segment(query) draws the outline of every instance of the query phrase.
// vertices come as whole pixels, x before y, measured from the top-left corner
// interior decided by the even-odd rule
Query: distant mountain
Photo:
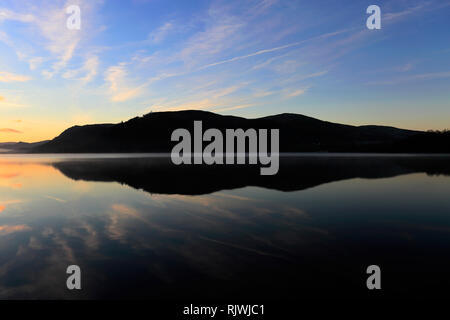
[[[43,142],[30,143],[20,142],[16,142],[0,143],[0,153],[27,153],[31,151],[33,149],[44,144],[48,143],[50,141],[41,141]]]
[[[116,124],[102,124],[71,127],[54,139],[31,148],[31,152],[42,153],[105,153],[170,152],[175,144],[171,139],[172,131],[178,128],[186,128],[193,133],[193,122],[200,119],[203,124],[203,132],[209,128],[216,128],[220,130],[240,128],[244,129],[253,128],[280,129],[280,152],[435,152],[450,153],[450,132],[441,133],[407,130],[383,126],[353,126],[324,121],[298,114],[282,114],[254,119],[231,116],[226,116],[204,111],[179,111],[177,112],[157,112]]]

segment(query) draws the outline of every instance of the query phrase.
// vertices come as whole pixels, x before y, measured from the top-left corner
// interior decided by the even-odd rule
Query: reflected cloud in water
[[[402,292],[420,296],[427,289],[446,281],[432,276],[409,285],[406,276],[401,276],[405,265],[411,263],[411,272],[432,273],[433,267],[448,268],[450,264],[445,254],[450,247],[450,220],[448,157],[377,157],[307,156],[282,159],[279,176],[264,178],[258,172],[241,168],[216,168],[204,167],[184,169],[167,165],[167,158],[109,159],[6,159],[1,160],[0,191],[0,298],[144,298],[163,299],[205,297],[297,298],[304,296],[359,296],[367,294],[360,282],[364,277],[364,267],[376,261],[397,277],[398,286],[385,292],[394,296]],[[66,268],[71,264],[80,265],[83,276],[83,291],[71,292],[65,288]],[[12,188],[3,181],[21,182],[22,188]]]

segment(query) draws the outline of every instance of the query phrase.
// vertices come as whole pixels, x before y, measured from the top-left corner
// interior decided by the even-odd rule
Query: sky
[[[0,4],[0,142],[19,141],[31,142],[52,139],[70,126],[94,123],[112,123],[122,121],[151,112],[196,109],[252,118],[287,112],[301,114],[329,121],[356,125],[375,124],[422,130],[450,128],[450,0],[337,1],[333,0],[190,0],[90,0],[46,1],[2,0]],[[374,4],[381,8],[381,29],[369,30],[366,25],[368,6]],[[81,24],[79,31],[67,28],[67,8],[73,5],[80,6]]]

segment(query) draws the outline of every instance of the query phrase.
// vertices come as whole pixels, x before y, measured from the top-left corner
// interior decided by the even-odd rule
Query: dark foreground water
[[[0,156],[0,299],[23,298],[68,299],[93,298],[206,299],[289,299],[374,296],[366,287],[366,267],[375,263],[381,267],[382,291],[375,293],[379,297],[449,297],[450,275],[450,156],[318,155],[282,157],[279,175],[272,177],[259,176],[259,167],[175,167],[164,157],[135,156],[131,159],[118,155],[91,156]],[[82,273],[82,291],[69,291],[66,287],[66,267],[73,264],[80,266]]]

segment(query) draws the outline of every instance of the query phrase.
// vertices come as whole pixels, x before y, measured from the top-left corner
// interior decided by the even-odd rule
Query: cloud
[[[25,82],[31,80],[31,77],[22,75],[15,74],[7,72],[0,72],[0,82],[7,82],[5,83],[14,82]]]
[[[135,209],[126,205],[122,204],[113,204],[111,207],[114,211],[125,215],[136,216],[136,217],[140,215],[138,211]]]
[[[123,102],[132,99],[141,94],[142,90],[145,84],[140,86],[134,87],[130,86],[126,78],[127,74],[126,63],[121,63],[115,66],[109,67],[106,73],[105,80],[110,84],[109,88],[111,96],[111,100],[114,102]]]
[[[8,107],[19,108],[26,107],[28,106],[23,104],[17,103],[4,102],[0,101],[0,107]]]
[[[0,40],[6,43],[15,50],[20,60],[27,62],[31,70],[38,68],[45,60],[51,63],[46,69],[41,72],[42,76],[47,79],[53,78],[57,74],[64,70],[75,55],[77,49],[81,48],[82,41],[84,42],[95,34],[95,26],[92,25],[94,12],[97,6],[102,4],[104,0],[74,0],[66,1],[63,0],[59,1],[48,1],[42,2],[38,5],[24,4],[22,11],[28,11],[27,15],[0,8],[0,22],[3,20],[14,20],[29,24],[30,28],[24,30],[29,34],[24,36],[29,39],[28,43],[22,45],[20,48],[30,48],[33,44],[37,44],[48,52],[48,56],[44,57],[40,56],[33,56],[35,50],[28,50],[28,53],[18,49],[19,47],[11,41],[5,33],[0,33]],[[70,5],[76,5],[80,6],[82,14],[82,26],[81,30],[70,30],[66,27],[66,23],[68,16],[65,9]],[[96,29],[101,31],[101,27]]]
[[[382,21],[391,22],[396,22],[396,21],[411,15],[422,12],[423,9],[430,6],[431,5],[431,1],[427,1],[416,6],[408,8],[402,11],[391,13],[385,13],[382,18]]]
[[[9,205],[21,203],[24,201],[22,200],[8,200],[10,201],[2,202],[0,205],[0,213],[4,211]],[[6,178],[7,179],[12,178],[18,176],[18,174],[10,174],[9,176],[7,175],[2,175],[1,177],[2,179]]]
[[[285,95],[289,98],[296,97],[302,95],[306,93],[309,88],[300,88],[302,89],[297,89],[289,92]]]
[[[280,55],[277,56],[273,57],[272,57],[258,64],[253,66],[252,69],[252,70],[256,70],[264,68],[268,66],[274,62],[275,61],[283,58],[287,56],[289,54],[284,54]]]
[[[32,229],[29,226],[25,225],[1,225],[0,228],[0,236],[2,236],[17,232],[28,231]]]
[[[252,95],[256,98],[262,98],[268,96],[269,96],[276,93],[275,91],[258,90]]]
[[[302,76],[296,79],[299,81],[313,78],[318,77],[320,77],[328,73],[328,71],[326,70],[323,71],[314,73]]]
[[[263,54],[269,53],[296,46],[297,46],[304,42],[305,41],[301,41],[282,46],[276,47],[269,49],[260,50],[246,55],[239,56],[221,61],[220,61],[206,65],[200,68],[200,70],[232,62],[245,59]]]
[[[56,60],[52,65],[50,70],[45,70],[42,74],[47,78],[51,78],[56,74],[65,69],[74,56],[77,49],[81,47],[81,41],[84,41],[92,35],[94,28],[91,21],[93,12],[97,5],[101,4],[103,1],[92,0],[88,1],[82,0],[75,0],[73,1],[67,1],[65,5],[50,5],[43,10],[40,10],[41,14],[39,21],[36,24],[41,34],[47,41],[46,48],[53,56]],[[70,30],[66,27],[66,23],[68,16],[65,9],[70,5],[76,5],[80,6],[82,14],[82,25],[81,30]]]
[[[0,31],[0,41],[1,41],[14,50],[18,58],[22,61],[26,61],[29,65],[30,70],[34,70],[44,62],[44,58],[42,57],[31,57],[23,52],[22,51],[9,37],[4,31]]]
[[[61,203],[65,203],[67,202],[66,200],[55,197],[53,196],[47,195],[44,197]]]
[[[142,90],[138,87],[139,88],[125,89],[118,93],[113,96],[112,99],[113,102],[123,102],[134,98],[141,94]]]
[[[394,85],[403,83],[408,82],[424,80],[432,80],[439,79],[450,78],[450,71],[445,71],[447,72],[440,72],[430,73],[418,74],[405,77],[400,77],[396,79],[390,80],[386,80],[369,82],[368,84],[371,85]]]
[[[82,84],[86,84],[92,81],[98,73],[99,62],[99,58],[96,56],[89,56],[91,57],[87,58],[81,68],[67,71],[61,76],[66,79],[72,79],[76,77],[80,77],[77,79],[80,80]],[[85,74],[82,77],[81,74]]]
[[[25,107],[25,105],[18,103],[13,102],[9,102],[5,97],[1,96],[0,97],[0,107]]]
[[[157,44],[161,43],[174,28],[174,24],[171,22],[167,22],[149,35],[149,39],[150,38],[152,42]]]
[[[253,88],[262,82],[279,80],[272,78],[244,80],[248,73],[263,67],[260,61],[263,57],[254,61],[260,65],[252,70],[253,58],[249,62],[251,67],[239,72],[224,68],[220,75],[207,69],[255,57],[266,55],[271,59],[268,64],[289,54],[291,59],[284,66],[284,70],[297,76],[299,67],[298,58],[301,49],[296,49],[302,45],[335,37],[355,29],[348,28],[320,34],[307,39],[276,46],[271,44],[278,44],[282,38],[261,37],[261,27],[267,26],[267,20],[278,27],[277,35],[285,31],[275,15],[270,10],[270,17],[256,18],[257,13],[250,11],[255,8],[268,9],[278,1],[255,1],[245,10],[236,11],[232,3],[218,7],[217,2],[211,5],[205,15],[201,16],[200,21],[190,22],[190,31],[196,30],[184,41],[179,41],[175,44],[170,44],[148,56],[143,49],[135,51],[129,60],[110,67],[106,70],[104,78],[108,86],[108,91],[111,101],[118,102],[128,101],[141,95],[149,95],[146,99],[152,101],[152,110],[180,110],[189,108],[202,109],[218,108],[222,110],[252,103],[246,98],[253,98]],[[175,21],[165,22],[150,35],[148,40],[163,41],[166,36],[181,24]],[[204,83],[211,82],[211,75],[218,82],[216,88],[207,92],[203,89],[195,90],[193,83],[196,77],[204,79]],[[248,90],[239,90],[236,81],[248,83]],[[303,80],[324,75],[329,71],[304,76]],[[292,88],[295,84],[291,82],[284,87]],[[249,96],[235,98],[240,94],[249,94]],[[173,90],[165,92],[169,85]],[[303,66],[308,62],[301,60]],[[254,47],[263,49],[254,51]],[[276,93],[285,93],[282,89]],[[277,53],[278,57],[270,58]]]
[[[44,61],[44,58],[42,57],[34,57],[29,59],[28,58],[28,62],[30,70],[34,70],[38,68]]]
[[[36,19],[33,15],[29,14],[20,14],[4,8],[0,8],[0,22],[4,21],[5,20],[9,20],[23,22],[27,22],[27,23],[35,21]]]
[[[52,45],[50,50],[53,51],[59,55],[58,61],[53,64],[52,66],[52,70],[46,70],[42,71],[42,75],[47,79],[51,79],[56,74],[66,67],[67,63],[71,60],[75,50],[77,43],[70,43],[68,44],[60,47],[57,45]]]
[[[21,133],[23,132],[14,129],[8,128],[0,128],[0,132],[5,133]]]
[[[295,74],[289,77],[285,77],[279,80],[277,85],[286,88],[291,88],[301,82],[305,80],[307,80],[324,76],[324,75],[328,74],[329,70],[323,70],[325,71],[321,71],[307,74]]]
[[[414,66],[414,64],[412,63],[408,63],[406,64],[401,66],[397,68],[397,71],[402,72],[406,72],[411,70]]]
[[[285,45],[257,51],[246,55],[238,56],[228,59],[209,64],[199,68],[201,70],[212,67],[224,64],[241,60],[260,55],[274,52],[298,46],[306,43],[312,41],[332,37],[348,31],[350,29],[341,30],[336,32],[326,33],[315,37],[300,41],[291,43]]]
[[[253,12],[256,14],[260,14],[262,13],[274,5],[279,1],[277,0],[262,0],[253,8]]]
[[[241,84],[223,88],[221,88],[210,93],[208,92],[205,94],[210,96],[215,99],[223,97],[231,94],[235,92],[244,87],[245,87],[246,84],[244,83],[245,84]]]
[[[15,47],[14,44],[7,34],[3,31],[0,30],[0,41],[1,41],[7,45],[11,47]]]
[[[239,33],[245,25],[245,22],[237,17],[228,15],[220,10],[210,9],[207,19],[207,26],[204,31],[198,32],[188,39],[181,51],[180,57],[185,63],[198,64],[199,59],[203,59],[223,52],[228,48],[233,47],[233,43],[241,37],[241,33]]]
[[[218,112],[229,111],[241,109],[247,108],[255,106],[255,104],[245,104],[241,105],[238,105],[230,107],[215,109],[211,111]]]
[[[46,49],[56,56],[57,60],[52,66],[52,70],[46,70],[41,73],[47,78],[50,78],[66,66],[67,62],[71,60],[76,47],[80,39],[80,32],[72,32],[65,27],[67,18],[64,8],[54,4],[49,6],[40,6],[34,9],[34,14],[28,14],[24,15],[7,10],[0,11],[0,18],[3,14],[4,19],[11,20],[16,20],[24,23],[28,23],[34,25],[36,30],[40,33],[46,41]],[[40,60],[35,58],[31,58],[30,67],[33,68],[39,64]],[[17,53],[24,58],[26,55],[22,53]]]
[[[110,82],[110,89],[114,92],[120,91],[119,90],[119,82],[121,82],[125,76],[126,72],[124,64],[123,63],[118,65],[114,66],[108,68],[105,79],[106,80]]]

